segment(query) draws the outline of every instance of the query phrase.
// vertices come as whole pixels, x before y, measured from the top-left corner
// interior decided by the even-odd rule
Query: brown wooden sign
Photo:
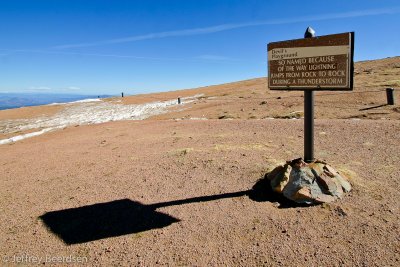
[[[269,89],[275,90],[353,90],[353,75],[354,71],[353,62],[354,40],[354,32],[351,32],[324,36],[268,43],[268,71]]]

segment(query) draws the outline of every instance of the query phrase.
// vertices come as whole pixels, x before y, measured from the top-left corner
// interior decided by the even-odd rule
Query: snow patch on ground
[[[97,124],[111,121],[128,120],[142,120],[152,116],[168,112],[168,108],[179,105],[176,99],[172,100],[134,105],[126,105],[104,102],[100,99],[87,99],[66,103],[70,105],[60,112],[52,116],[46,117],[42,117],[31,119],[24,119],[0,121],[0,133],[12,133],[34,129],[42,128],[42,130],[5,139],[0,140],[0,145],[18,141],[54,130],[73,125]],[[179,106],[194,102],[203,95],[194,95],[196,96],[181,98],[183,102]]]
[[[97,98],[93,99],[86,99],[80,100],[69,102],[64,103],[60,103],[54,102],[56,103],[47,104],[47,106],[62,105],[72,104],[77,103],[85,103],[94,102],[98,102],[102,101],[101,99]]]
[[[44,129],[40,130],[42,131],[38,131],[26,134],[20,135],[5,139],[0,140],[0,145],[6,144],[22,140],[28,138],[40,135],[45,133],[57,129],[55,128],[48,128]]]
[[[197,117],[191,117],[190,120],[208,120],[208,118],[204,117],[199,117],[201,118]]]

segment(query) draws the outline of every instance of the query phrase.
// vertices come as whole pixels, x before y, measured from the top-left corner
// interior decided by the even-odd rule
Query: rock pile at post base
[[[317,161],[307,164],[301,159],[295,159],[279,166],[272,170],[267,176],[273,190],[278,193],[282,193],[287,198],[298,203],[307,204],[315,204],[332,202],[343,197],[345,193],[351,191],[352,187],[346,177],[339,173],[325,162],[321,161]]]

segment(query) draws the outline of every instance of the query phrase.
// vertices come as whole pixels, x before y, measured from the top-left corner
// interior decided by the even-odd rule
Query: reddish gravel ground
[[[0,147],[0,226],[1,265],[13,265],[17,259],[33,264],[37,256],[47,265],[46,257],[73,257],[91,266],[324,266],[400,266],[399,203],[400,196],[399,173],[400,120],[316,120],[316,156],[325,160],[350,178],[354,188],[345,198],[332,204],[309,207],[288,207],[284,201],[274,199],[268,194],[263,198],[248,192],[263,175],[276,164],[303,155],[303,120],[259,120],[168,120],[126,121],[68,128]]]

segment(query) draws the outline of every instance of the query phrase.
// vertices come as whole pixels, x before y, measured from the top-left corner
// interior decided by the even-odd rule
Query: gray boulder
[[[335,170],[325,162],[321,161],[317,161],[307,164],[301,159],[295,159],[297,160],[289,161],[277,167],[268,174],[267,178],[270,182],[271,186],[275,192],[282,193],[285,197],[298,203],[308,204],[329,203],[334,201],[343,197],[345,193],[351,191],[351,185],[346,177]]]

